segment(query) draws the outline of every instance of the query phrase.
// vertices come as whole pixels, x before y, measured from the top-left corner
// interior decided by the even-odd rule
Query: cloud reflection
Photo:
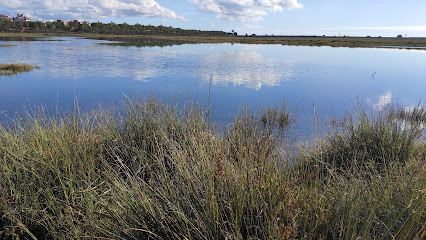
[[[384,110],[382,109],[393,102],[393,96],[392,92],[386,92],[386,93],[382,95],[379,97],[379,101],[375,104],[372,104],[373,107],[379,111]]]
[[[255,51],[242,51],[238,52],[226,52],[207,55],[201,67],[201,77],[204,82],[208,83],[211,77],[213,85],[222,85],[245,86],[249,88],[258,90],[265,86],[271,87],[275,86],[279,86],[281,81],[290,79],[293,75],[293,65],[290,63],[280,63],[272,59],[265,59],[262,55]]]
[[[89,76],[96,76],[100,75],[111,78],[120,77],[132,78],[133,80],[146,82],[148,78],[158,76],[159,73],[166,74],[159,69],[164,68],[161,64],[161,59],[168,57],[175,57],[177,53],[171,52],[167,52],[149,49],[141,49],[133,50],[129,47],[114,47],[103,45],[97,45],[96,43],[101,41],[66,39],[69,41],[61,42],[53,42],[57,45],[51,48],[46,46],[47,51],[41,52],[44,48],[32,48],[30,56],[35,56],[34,59],[26,59],[30,62],[39,65],[48,72],[49,76],[53,78],[69,78],[75,80],[83,79]],[[84,41],[89,41],[91,42],[81,43]],[[40,59],[43,58],[42,65]],[[40,74],[45,74],[41,71]]]
[[[191,46],[181,46],[170,48],[140,48],[103,45],[97,45],[105,41],[68,38],[56,38],[66,41],[56,41],[36,47],[34,43],[28,46],[21,44],[20,48],[15,48],[13,53],[6,55],[11,56],[27,55],[26,63],[40,65],[42,70],[32,73],[41,76],[48,76],[52,78],[77,80],[89,78],[109,77],[114,78],[118,77],[129,78],[137,81],[148,82],[153,78],[165,76],[171,77],[176,76],[182,76],[200,79],[205,83],[209,83],[212,75],[213,85],[238,86],[259,90],[263,87],[270,87],[279,86],[282,81],[289,80],[293,75],[294,63],[262,55],[263,48],[258,46],[245,46],[237,47],[233,46],[231,50],[214,45],[209,48],[197,45]]]
[[[135,71],[133,73],[133,80],[143,82],[149,82],[149,78],[157,76],[157,71],[153,69],[149,70],[147,70]]]

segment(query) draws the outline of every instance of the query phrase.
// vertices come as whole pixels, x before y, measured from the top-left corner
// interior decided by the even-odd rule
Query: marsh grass
[[[41,68],[38,66],[34,66],[26,64],[22,64],[14,63],[12,64],[0,64],[0,76],[3,75],[9,76],[24,72],[28,72],[34,70],[32,69],[37,69]]]
[[[76,33],[0,33],[0,39],[4,41],[52,41],[45,36],[51,37],[60,36],[65,37],[69,36],[74,37],[80,37],[94,39],[100,39],[124,42],[123,46],[146,46],[146,39],[151,39],[147,46],[167,46],[171,44],[194,43],[230,43],[253,44],[273,44],[295,46],[320,46],[343,47],[378,48],[379,47],[399,47],[403,48],[408,47],[418,47],[420,51],[426,46],[426,38],[401,38],[369,37],[353,37],[319,36],[265,36],[261,37],[243,36],[179,36],[153,35],[128,35],[85,33]]]
[[[150,35],[146,36],[136,35],[113,35],[91,34],[77,34],[77,36],[96,39],[101,38],[105,40],[120,41],[127,42],[132,47],[131,43],[137,42],[147,38],[161,40],[170,42],[174,41],[182,43],[230,43],[253,44],[274,44],[294,46],[317,46],[346,47],[374,48],[387,46],[388,47],[421,47],[417,50],[422,50],[421,48],[426,46],[426,38],[405,38],[401,39],[395,38],[373,38],[357,37],[307,36],[277,36],[273,37],[269,36],[260,37],[228,36],[172,36]]]
[[[413,124],[422,110],[417,111],[407,112],[402,117],[402,112],[394,107],[391,107],[385,111],[372,112],[368,113],[363,106],[359,106],[358,114],[354,115],[349,113],[340,120],[331,120],[331,131],[327,135],[325,139],[320,146],[322,148],[318,151],[322,162],[332,168],[335,168],[342,172],[350,170],[357,170],[355,168],[366,166],[373,164],[378,170],[385,169],[388,163],[399,162],[405,162],[410,158],[417,141],[421,137],[422,129],[419,124]],[[397,121],[402,118],[407,121]]]
[[[209,126],[206,111],[191,105],[184,110],[154,99],[128,101],[126,110],[118,120],[114,112],[100,109],[84,117],[77,108],[73,113],[53,118],[42,110],[23,116],[8,128],[0,127],[0,236],[7,239],[260,239],[323,239],[330,238],[353,239],[405,239],[420,238],[425,235],[426,166],[424,156],[424,143],[415,135],[401,131],[393,132],[393,122],[385,120],[391,114],[383,113],[382,117],[361,117],[366,123],[344,120],[345,126],[352,126],[351,134],[339,134],[341,147],[335,148],[334,134],[322,139],[321,147],[302,149],[298,163],[290,163],[289,157],[279,153],[281,144],[286,137],[286,128],[293,121],[285,104],[253,111],[247,108],[241,109],[225,132],[220,132]],[[323,156],[339,156],[345,168],[340,167]],[[393,146],[386,154],[387,147],[379,154],[372,154],[368,149],[379,149],[383,146]],[[358,150],[348,147],[348,140],[363,141],[356,144]],[[380,137],[381,131],[390,132],[382,141],[369,141]],[[380,157],[378,165],[367,156]],[[365,162],[355,161],[359,154],[365,158]],[[400,148],[393,140],[410,146]],[[398,149],[406,149],[407,153],[399,154]],[[352,134],[365,136],[353,139]],[[366,148],[365,144],[377,145]]]
[[[7,47],[7,48],[11,47],[15,47],[18,45],[8,44],[0,44],[0,47]]]

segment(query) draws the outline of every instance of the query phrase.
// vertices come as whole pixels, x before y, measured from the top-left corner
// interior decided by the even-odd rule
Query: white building
[[[31,20],[31,18],[27,17],[23,14],[17,14],[17,17],[14,17],[13,20],[15,22],[30,22]]]

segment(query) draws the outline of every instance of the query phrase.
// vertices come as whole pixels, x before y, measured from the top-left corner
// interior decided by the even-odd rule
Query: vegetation
[[[226,36],[231,34],[220,31],[211,31],[189,30],[185,30],[180,28],[166,27],[161,25],[159,26],[143,25],[139,24],[131,25],[125,23],[121,24],[96,22],[89,25],[87,24],[79,24],[78,27],[70,27],[61,22],[24,22],[0,21],[0,32],[11,33],[65,33],[91,33],[95,34],[120,35],[153,35],[176,36]]]
[[[59,35],[78,36],[98,39],[113,40],[117,40],[132,44],[139,45],[147,38],[153,40],[161,41],[165,40],[179,44],[186,43],[231,43],[254,44],[274,44],[298,46],[321,46],[344,47],[365,47],[369,48],[374,47],[426,47],[426,38],[410,38],[396,37],[392,38],[378,37],[362,37],[310,36],[256,36],[255,34],[242,36],[236,36],[236,33],[229,33],[220,31],[185,30],[185,29],[162,26],[141,25],[141,24],[130,25],[125,23],[120,24],[95,22],[90,25],[85,24],[81,24],[77,27],[66,26],[63,22],[22,22],[0,21],[0,37],[8,36],[12,33],[14,37],[31,36],[55,36]],[[38,40],[40,39],[28,38],[26,40]]]
[[[118,42],[112,43],[100,43],[103,45],[119,46],[123,46],[128,47],[128,46],[141,47],[162,47],[178,45],[189,44],[193,44],[195,43],[190,41],[176,40],[171,40],[166,38],[164,39],[147,36],[146,37],[140,38],[135,38],[127,37],[129,38],[119,37],[115,38],[113,37],[96,37],[97,41],[98,40],[119,41]]]
[[[28,72],[34,69],[35,68],[39,68],[38,66],[34,66],[26,64],[19,64],[16,63],[12,64],[0,64],[0,76],[2,75],[6,75],[8,76],[13,75],[24,72]]]
[[[6,44],[0,44],[0,47],[14,47],[18,45]]]
[[[405,38],[401,39],[393,38],[381,38],[341,37],[314,37],[310,36],[304,37],[261,37],[227,36],[223,37],[219,36],[154,36],[156,35],[148,37],[163,40],[171,40],[189,43],[229,43],[252,44],[273,44],[297,46],[320,46],[343,47],[361,47],[365,48],[388,47],[399,47],[403,48],[410,47],[426,47],[426,38]],[[124,41],[122,42],[131,43],[140,39],[144,38],[144,36],[124,36],[126,35],[112,37],[107,35],[102,35],[102,39],[107,40]],[[99,38],[95,35],[82,35],[83,37],[92,38]]]
[[[77,108],[73,114],[52,118],[41,109],[37,114],[19,117],[14,124],[0,129],[0,236],[7,239],[149,239],[359,239],[424,239],[426,235],[426,149],[419,124],[405,124],[396,120],[399,111],[393,108],[379,114],[367,114],[362,108],[358,116],[349,115],[342,119],[333,121],[330,133],[317,141],[313,148],[303,147],[295,162],[281,150],[286,137],[286,130],[292,120],[285,104],[255,112],[243,108],[224,133],[217,132],[209,123],[206,112],[191,105],[182,110],[153,98],[129,101],[124,114],[117,120],[117,112],[100,109],[85,117]],[[418,118],[406,111],[404,118],[414,123]]]

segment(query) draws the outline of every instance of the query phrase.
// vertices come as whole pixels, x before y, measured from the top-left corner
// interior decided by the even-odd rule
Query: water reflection
[[[368,104],[377,110],[382,110],[396,98],[405,106],[411,106],[425,98],[426,79],[426,51],[415,51],[388,49],[361,49],[318,47],[298,47],[275,45],[213,44],[190,44],[156,47],[105,45],[106,41],[64,37],[51,39],[61,41],[11,41],[0,43],[17,46],[8,48],[4,47],[0,49],[1,63],[18,62],[42,67],[32,72],[11,77],[0,77],[0,113],[4,111],[10,116],[27,104],[34,106],[42,104],[49,105],[63,109],[74,104],[76,96],[82,105],[87,104],[89,108],[95,108],[98,102],[108,104],[116,104],[123,100],[123,93],[128,96],[136,92],[168,96],[178,93],[189,95],[201,104],[208,104],[210,78],[212,83],[210,103],[213,121],[230,121],[236,107],[245,104],[253,108],[273,104],[282,99],[289,99],[299,111],[298,125],[305,131],[310,133],[314,132],[312,106],[315,101],[315,112],[323,119],[327,119],[329,115],[343,115],[347,109],[352,109],[358,98],[360,102]],[[375,80],[370,76],[376,71]]]
[[[372,105],[376,110],[381,111],[388,105],[393,103],[393,96],[392,92],[386,92],[386,93],[380,96],[378,102]],[[371,102],[371,99],[366,100],[369,102]]]
[[[149,79],[157,76],[157,71],[153,69],[151,69],[149,70],[148,69],[141,71],[137,71],[133,72],[133,80],[143,82],[149,82]]]
[[[163,64],[161,59],[175,56],[170,52],[166,53],[161,51],[142,49],[135,51],[132,48],[98,45],[104,41],[96,41],[84,39],[79,39],[63,38],[63,42],[59,42],[51,45],[38,45],[34,42],[27,44],[19,44],[17,48],[10,53],[6,61],[19,62],[23,60],[34,64],[40,65],[44,71],[38,74],[47,76],[50,78],[80,80],[92,76],[100,75],[111,78],[122,77],[129,77],[139,81],[147,81],[147,78],[157,76],[158,69],[162,67],[157,64]]]
[[[397,117],[400,122],[403,129],[407,129],[409,130],[415,128],[422,130],[426,129],[426,107],[422,106],[419,104],[416,106],[412,106],[401,109],[397,112]]]
[[[279,86],[281,81],[289,80],[293,75],[293,66],[291,62],[279,62],[271,58],[266,58],[256,51],[234,51],[230,52],[227,52],[212,54],[205,57],[201,66],[201,77],[204,82],[208,83],[211,77],[213,85],[221,85],[244,86],[251,89],[260,90],[264,86],[272,87]]]

